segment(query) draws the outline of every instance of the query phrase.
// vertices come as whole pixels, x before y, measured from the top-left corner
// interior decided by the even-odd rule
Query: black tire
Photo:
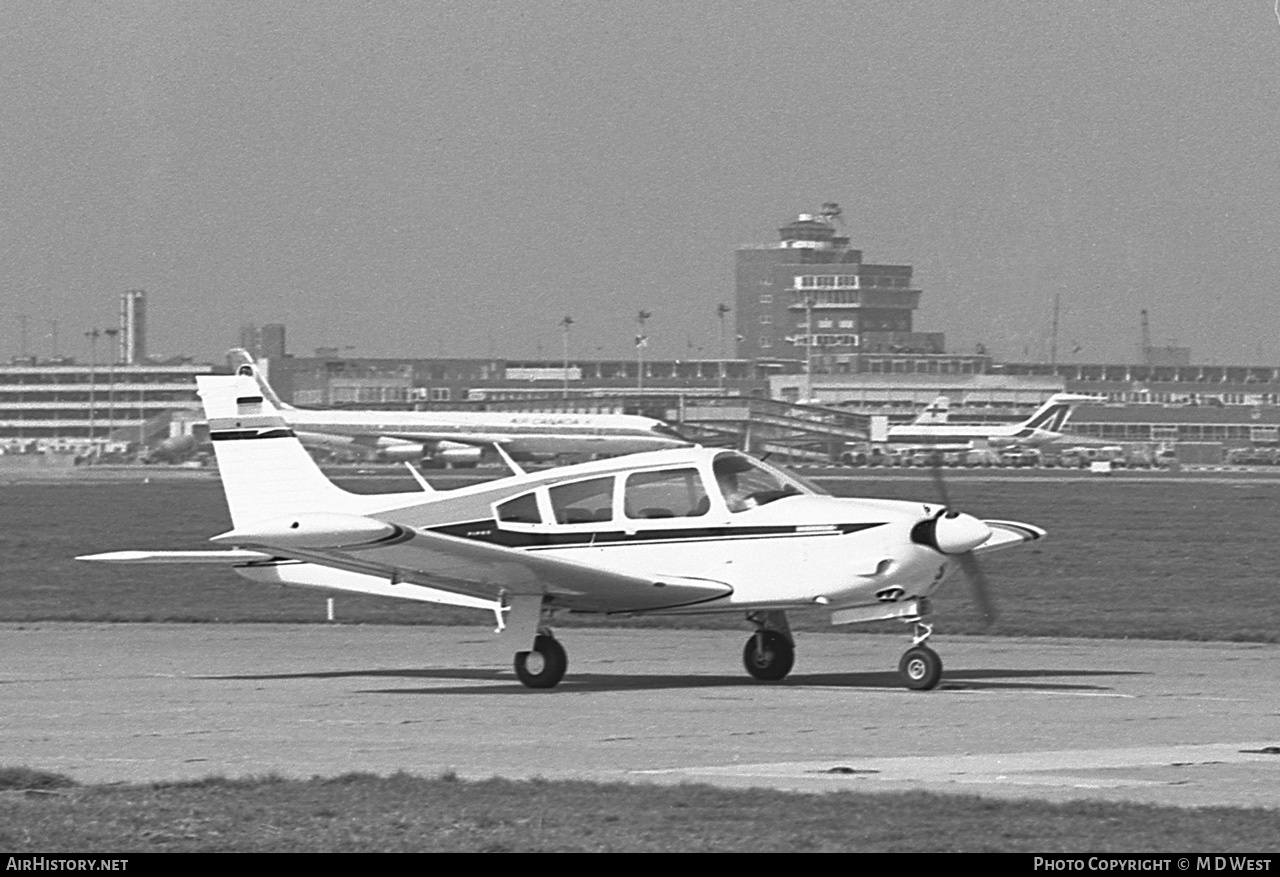
[[[744,667],[751,676],[760,681],[776,681],[785,678],[793,668],[795,657],[794,645],[787,637],[777,631],[765,630],[752,635],[747,641],[743,654]]]
[[[535,639],[532,651],[517,652],[514,661],[515,672],[520,681],[527,687],[538,689],[552,688],[560,682],[567,670],[567,653],[554,637],[547,635],[537,635]]]
[[[935,688],[940,681],[943,668],[941,659],[934,651],[926,646],[917,646],[906,651],[900,660],[899,671],[908,689],[925,691]]]

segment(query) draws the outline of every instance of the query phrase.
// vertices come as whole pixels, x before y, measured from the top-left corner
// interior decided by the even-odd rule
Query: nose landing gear
[[[941,658],[930,648],[925,643],[932,633],[932,626],[916,619],[913,646],[904,653],[899,663],[899,672],[908,688],[915,690],[931,690],[937,686],[941,678],[943,667]]]

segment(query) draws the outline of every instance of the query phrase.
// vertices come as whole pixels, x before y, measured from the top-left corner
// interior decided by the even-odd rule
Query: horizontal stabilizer
[[[256,551],[239,549],[226,550],[147,551],[139,550],[127,550],[80,556],[76,560],[117,563],[193,563],[226,564],[245,563],[270,559],[271,555]]]

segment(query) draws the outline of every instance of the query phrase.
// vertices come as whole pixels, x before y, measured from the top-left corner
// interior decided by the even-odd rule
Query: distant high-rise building
[[[246,351],[256,360],[267,358],[283,358],[286,354],[286,326],[280,323],[271,323],[260,327],[254,324],[243,324],[240,330],[240,347]]]
[[[146,362],[146,295],[144,290],[129,290],[120,296],[120,344],[119,361],[126,364],[141,364]]]
[[[736,296],[737,354],[738,358],[804,360],[809,356],[887,352],[943,353],[941,333],[914,333],[911,314],[918,306],[921,291],[912,287],[912,266],[863,263],[862,252],[849,246],[850,238],[836,232],[841,211],[838,205],[829,201],[818,215],[804,214],[780,229],[780,243],[736,250]]]
[[[258,358],[283,358],[286,354],[286,328],[284,324],[278,323],[262,325],[260,333]]]
[[[255,324],[246,323],[241,325],[239,333],[239,347],[247,352],[251,355],[257,358],[260,345],[260,332],[259,327]]]

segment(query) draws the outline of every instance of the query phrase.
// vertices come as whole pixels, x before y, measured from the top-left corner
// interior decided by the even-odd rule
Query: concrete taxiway
[[[484,628],[344,626],[7,624],[0,627],[0,745],[4,764],[61,772],[83,782],[144,781],[273,774],[297,778],[357,771],[432,775],[452,770],[464,778],[533,777],[760,786],[801,791],[912,789],[1059,800],[1089,798],[1189,806],[1228,805],[1280,808],[1280,645],[934,637],[947,668],[940,689],[922,694],[903,689],[894,671],[907,637],[875,634],[800,634],[796,671],[784,683],[760,684],[746,676],[739,661],[746,632],[565,628],[558,635],[569,651],[570,671],[557,690],[531,692],[515,680],[507,653]]]

